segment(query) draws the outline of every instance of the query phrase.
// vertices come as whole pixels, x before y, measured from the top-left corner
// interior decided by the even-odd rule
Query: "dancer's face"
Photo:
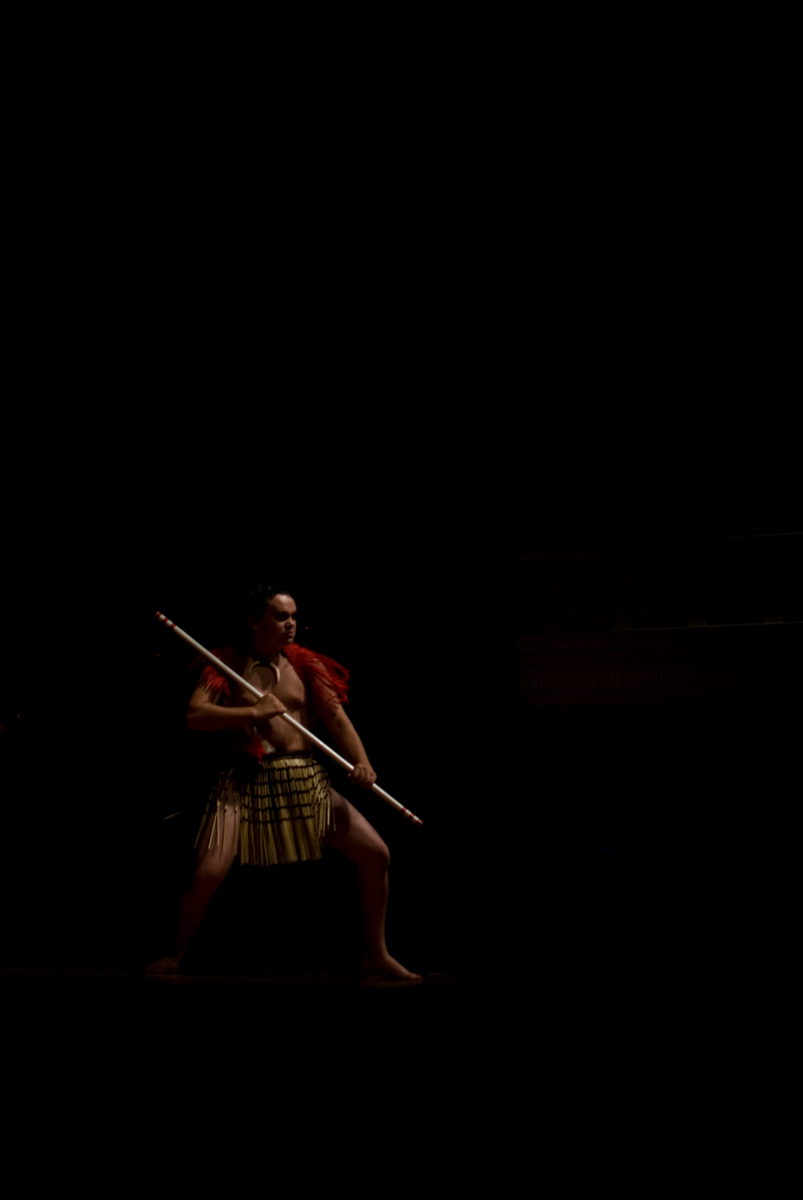
[[[265,612],[261,618],[248,618],[253,634],[254,649],[263,656],[274,657],[285,646],[294,642],[297,626],[297,607],[292,597],[286,594],[279,594],[268,602]]]

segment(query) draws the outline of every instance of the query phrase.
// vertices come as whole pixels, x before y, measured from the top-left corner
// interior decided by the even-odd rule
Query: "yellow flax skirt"
[[[210,815],[215,814],[209,835],[210,843],[221,836],[223,807],[239,799],[241,814],[238,853],[243,865],[264,865],[317,860],[322,857],[322,840],[333,819],[330,781],[325,770],[310,753],[296,753],[291,755],[273,755],[262,761],[223,771],[209,798],[195,843],[196,848]]]

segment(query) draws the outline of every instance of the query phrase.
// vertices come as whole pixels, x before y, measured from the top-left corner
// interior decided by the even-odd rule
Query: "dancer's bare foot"
[[[363,961],[363,970],[369,973],[386,975],[411,982],[420,982],[422,977],[409,971],[385,951],[372,956],[366,957]]]
[[[173,974],[178,973],[179,958],[175,957],[164,956],[149,964],[146,968],[146,974]]]

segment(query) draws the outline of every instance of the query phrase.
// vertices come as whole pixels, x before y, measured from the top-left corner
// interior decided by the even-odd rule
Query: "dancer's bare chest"
[[[303,683],[289,661],[282,655],[276,662],[281,676],[277,682],[275,673],[267,663],[257,663],[252,669],[249,681],[261,691],[271,693],[298,719],[306,718],[307,698]]]

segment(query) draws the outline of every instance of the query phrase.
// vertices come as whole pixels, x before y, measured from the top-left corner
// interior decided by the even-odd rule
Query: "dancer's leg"
[[[181,898],[171,954],[151,962],[145,970],[149,973],[175,973],[193,935],[203,920],[212,896],[225,878],[237,854],[240,822],[240,805],[236,802],[221,803],[215,824],[215,812],[211,813],[200,836],[194,874],[191,883]]]
[[[389,849],[366,819],[345,799],[333,791],[336,828],[326,833],[325,844],[343,853],[357,868],[360,906],[363,914],[366,952],[363,964],[365,970],[382,973],[410,981],[420,981],[421,977],[409,971],[389,955],[385,941],[385,920],[388,898],[388,877]]]

